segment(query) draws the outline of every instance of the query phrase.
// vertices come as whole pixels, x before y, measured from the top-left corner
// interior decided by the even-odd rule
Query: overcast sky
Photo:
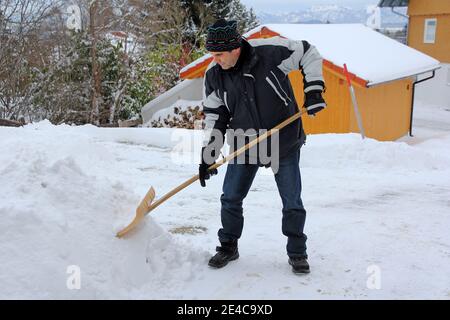
[[[247,8],[253,7],[257,12],[262,11],[274,12],[287,11],[294,11],[307,8],[314,5],[337,4],[343,6],[348,6],[356,8],[364,8],[369,5],[375,5],[379,3],[379,0],[314,0],[241,0],[241,2],[247,6]]]

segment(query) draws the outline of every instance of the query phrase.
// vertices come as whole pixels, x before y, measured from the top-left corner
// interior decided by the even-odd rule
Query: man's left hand
[[[322,92],[320,91],[315,90],[313,91],[307,92],[305,95],[305,100],[304,107],[306,108],[308,115],[313,116],[318,112],[322,110],[326,107],[326,104],[322,96]]]

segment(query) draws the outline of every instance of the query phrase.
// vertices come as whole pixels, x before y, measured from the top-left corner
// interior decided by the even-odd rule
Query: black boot
[[[310,272],[310,268],[306,258],[304,257],[290,257],[288,262],[292,267],[292,271],[296,274],[305,274]]]
[[[227,265],[229,261],[231,261],[235,260],[239,258],[239,254],[237,245],[237,241],[232,241],[234,242],[221,242],[221,246],[217,246],[216,249],[217,253],[210,259],[208,264],[210,267],[217,268],[221,268]]]

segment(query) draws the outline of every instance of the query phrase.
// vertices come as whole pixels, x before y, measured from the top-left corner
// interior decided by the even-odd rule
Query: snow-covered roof
[[[350,72],[368,81],[369,86],[430,71],[439,67],[439,61],[423,53],[379,33],[361,24],[321,24],[317,25],[299,24],[267,24],[266,27],[289,39],[300,40],[306,40],[315,45],[323,57],[339,67],[346,63]],[[249,34],[256,32],[252,30]]]
[[[380,0],[378,7],[404,7],[408,6],[409,2],[409,0]]]
[[[195,60],[189,64],[183,67],[180,71],[180,73],[183,73],[196,66],[202,64],[206,62],[213,57],[208,53],[203,56]]]
[[[381,34],[361,24],[267,24],[258,27],[243,35],[248,38],[265,28],[284,37],[295,40],[307,40],[317,48],[324,59],[339,67],[343,67],[345,62],[351,73],[365,80],[369,86],[408,77],[434,70],[440,67],[439,61],[423,53]],[[208,59],[210,55],[206,55],[182,69],[182,73],[198,65]]]

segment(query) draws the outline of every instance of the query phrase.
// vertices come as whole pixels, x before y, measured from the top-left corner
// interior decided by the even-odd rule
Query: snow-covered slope
[[[369,16],[366,8],[355,8],[333,4],[331,5],[316,5],[303,10],[299,10],[282,12],[271,12],[259,10],[256,13],[261,24],[286,23],[361,23],[365,24]],[[407,24],[407,19],[403,17],[393,13],[388,9],[380,9],[382,26],[395,26],[402,27]],[[403,14],[407,14],[405,9],[396,9]]]
[[[416,137],[397,142],[362,141],[357,134],[309,136],[302,153],[303,199],[308,213],[306,226],[312,274],[299,277],[291,273],[285,252],[285,238],[281,232],[281,203],[271,171],[261,170],[244,204],[246,221],[240,245],[241,258],[220,271],[207,268],[207,261],[217,244],[216,233],[220,225],[219,200],[225,168],[202,189],[197,183],[184,190],[152,212],[138,230],[127,239],[114,238],[115,232],[132,219],[135,207],[152,184],[159,196],[196,174],[201,133],[197,131],[162,129],[100,129],[90,126],[56,126],[43,122],[21,128],[0,128],[0,257],[0,298],[105,299],[115,298],[144,299],[301,299],[450,298],[450,285],[446,271],[450,269],[450,153],[450,123],[448,110],[416,110],[417,116],[428,115],[415,130]],[[81,273],[81,290],[69,290],[67,286],[72,274],[68,266],[79,266]],[[440,129],[433,129],[433,121],[441,121]]]

